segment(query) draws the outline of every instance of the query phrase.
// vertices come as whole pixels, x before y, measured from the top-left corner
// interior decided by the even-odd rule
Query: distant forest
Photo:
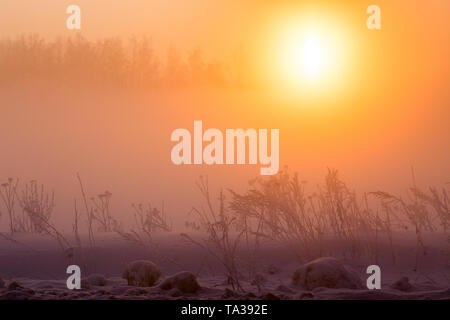
[[[192,86],[225,87],[242,87],[250,85],[251,68],[245,50],[241,47],[231,52],[229,61],[209,60],[205,59],[200,48],[193,49],[188,52],[182,52],[173,46],[169,47],[164,54],[158,56],[155,52],[150,38],[144,37],[135,37],[125,40],[118,38],[110,38],[94,41],[88,40],[79,34],[72,37],[61,37],[49,41],[38,35],[31,35],[0,39],[0,79],[2,83],[15,81],[44,80],[72,83],[77,82],[90,85],[115,85],[134,88],[188,87]]]

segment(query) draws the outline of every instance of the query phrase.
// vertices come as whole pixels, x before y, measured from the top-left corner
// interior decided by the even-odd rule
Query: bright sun
[[[304,77],[306,77],[311,80],[317,79],[319,77],[322,70],[325,66],[325,54],[323,45],[318,37],[311,35],[307,35],[302,38],[292,39],[292,43],[287,46],[285,54],[285,71],[290,78]]]
[[[348,70],[348,63],[347,44],[343,30],[326,20],[316,18],[305,21],[301,19],[286,21],[279,26],[274,34],[271,51],[275,54],[271,63],[278,86],[286,90],[303,95],[307,93],[330,91],[336,90],[342,83]]]

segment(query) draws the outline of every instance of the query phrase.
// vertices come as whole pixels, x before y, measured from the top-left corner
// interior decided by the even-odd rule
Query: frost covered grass
[[[393,265],[398,264],[401,238],[414,236],[415,252],[413,270],[420,272],[422,262],[426,263],[428,251],[427,235],[446,236],[447,247],[442,254],[448,258],[450,209],[448,187],[423,189],[413,184],[404,198],[382,191],[358,194],[341,180],[336,170],[329,170],[323,182],[312,190],[295,174],[283,171],[274,176],[251,180],[247,191],[240,193],[230,190],[222,190],[217,194],[211,191],[206,177],[201,177],[197,185],[204,202],[191,210],[186,225],[188,230],[181,234],[181,239],[203,251],[213,259],[215,267],[208,266],[209,262],[199,267],[200,271],[206,267],[223,273],[225,284],[238,292],[245,292],[243,282],[249,283],[259,291],[263,291],[266,282],[264,250],[275,244],[295,257],[300,264],[322,257],[343,257],[347,259],[367,259],[376,263],[388,257]],[[37,234],[49,237],[64,252],[64,258],[86,265],[90,263],[86,257],[86,252],[97,249],[96,238],[105,233],[114,234],[127,243],[144,248],[155,259],[178,265],[177,257],[171,257],[169,251],[160,249],[159,234],[174,234],[174,229],[169,215],[165,213],[164,204],[160,208],[147,204],[131,204],[132,221],[120,220],[114,216],[113,195],[106,191],[93,196],[84,186],[78,174],[80,207],[75,198],[72,234],[66,234],[51,221],[54,208],[54,194],[46,192],[44,186],[33,181],[21,187],[18,180],[10,179],[1,186],[2,203],[9,230],[0,234],[1,239],[29,249],[29,244],[21,243],[16,236],[20,233]]]

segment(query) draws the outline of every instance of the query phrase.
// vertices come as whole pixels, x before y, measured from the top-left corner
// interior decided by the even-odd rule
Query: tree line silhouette
[[[35,80],[54,80],[60,82],[78,82],[86,84],[112,84],[120,86],[136,88],[186,87],[193,86],[228,87],[247,86],[250,72],[249,61],[244,49],[240,47],[231,54],[230,61],[225,62],[214,59],[209,60],[205,59],[200,48],[196,48],[188,52],[183,52],[171,45],[166,52],[165,56],[158,56],[154,50],[150,37],[133,37],[127,40],[116,37],[93,41],[79,34],[71,37],[59,37],[54,40],[47,40],[38,35],[24,35],[13,38],[5,38],[0,40],[0,81],[5,82]]]

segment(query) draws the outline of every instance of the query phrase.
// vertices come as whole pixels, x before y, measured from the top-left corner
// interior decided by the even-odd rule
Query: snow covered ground
[[[124,242],[115,235],[105,235],[98,239],[94,248],[75,249],[75,258],[67,259],[50,239],[29,235],[16,237],[21,244],[15,244],[5,240],[0,241],[0,275],[4,282],[0,281],[0,299],[269,299],[450,299],[450,263],[448,251],[448,243],[436,241],[428,247],[427,254],[420,257],[418,270],[414,270],[415,252],[414,243],[407,242],[397,248],[395,265],[390,254],[381,255],[375,262],[372,258],[337,255],[333,258],[323,258],[311,264],[302,264],[289,252],[273,244],[265,249],[255,271],[249,272],[250,268],[242,268],[242,286],[244,291],[233,290],[227,282],[220,264],[210,255],[198,248],[183,243],[177,235],[160,237],[159,242],[161,255],[152,254],[150,250]],[[152,287],[130,286],[122,275],[128,264],[135,260],[146,260],[153,261],[161,271],[161,275]],[[78,264],[82,272],[82,290],[68,290],[66,286],[66,267],[71,264]],[[366,285],[366,267],[375,263],[381,267],[381,290],[367,290]],[[189,289],[194,281],[201,287],[190,290],[176,284],[180,278],[187,279]],[[182,271],[188,271],[175,279],[166,279]]]

